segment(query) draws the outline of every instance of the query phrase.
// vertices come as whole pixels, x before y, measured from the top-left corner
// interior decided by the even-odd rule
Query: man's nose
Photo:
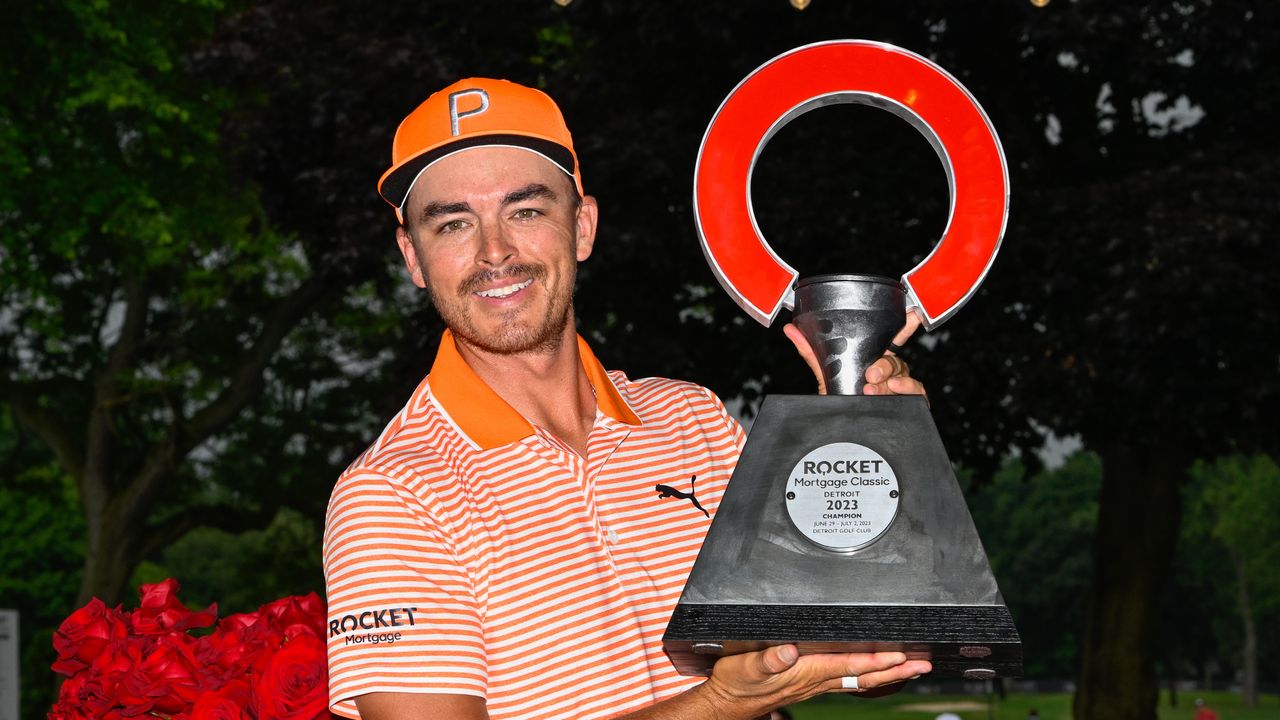
[[[478,263],[494,266],[500,266],[513,259],[516,254],[516,249],[501,222],[488,222],[481,225],[479,236],[480,242],[477,257]]]

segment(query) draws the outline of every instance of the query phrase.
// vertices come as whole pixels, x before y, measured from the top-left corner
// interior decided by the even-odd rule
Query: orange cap
[[[504,80],[469,78],[457,82],[433,94],[402,121],[395,134],[392,151],[392,167],[385,172],[378,183],[379,194],[396,209],[398,219],[416,179],[433,163],[449,155],[472,147],[497,145],[518,147],[540,154],[573,177],[579,196],[583,194],[581,177],[571,137],[560,110],[551,98],[541,91]]]

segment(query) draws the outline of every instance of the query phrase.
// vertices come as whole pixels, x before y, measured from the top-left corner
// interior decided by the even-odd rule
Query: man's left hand
[[[862,393],[868,395],[920,395],[928,397],[923,384],[910,376],[908,365],[891,350],[887,350],[884,355],[868,368],[865,375],[867,383]],[[798,328],[793,323],[787,323],[783,329],[815,376],[818,383],[818,394],[826,394],[826,388],[816,356]],[[898,346],[904,345],[921,325],[920,319],[914,311],[909,311],[903,327],[895,336],[892,343]]]

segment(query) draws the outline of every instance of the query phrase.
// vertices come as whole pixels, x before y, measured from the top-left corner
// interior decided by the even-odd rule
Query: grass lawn
[[[988,706],[988,697],[983,695],[923,695],[900,693],[892,696],[875,699],[865,699],[842,695],[823,696],[792,707],[791,711],[797,720],[869,720],[876,718],[891,720],[932,720],[944,712],[952,712],[966,720],[1026,720],[1029,710],[1038,709],[1041,720],[1071,720],[1071,694],[1010,694],[1003,700],[994,700],[992,706]],[[1159,720],[1192,720],[1194,712],[1193,700],[1201,696],[1218,714],[1220,720],[1280,720],[1280,695],[1262,695],[1258,708],[1250,710],[1241,707],[1239,695],[1223,692],[1194,693],[1181,691],[1178,696],[1178,708],[1170,707],[1167,692],[1160,695]]]

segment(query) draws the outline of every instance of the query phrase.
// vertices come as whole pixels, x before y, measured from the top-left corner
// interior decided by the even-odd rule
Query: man
[[[585,195],[571,137],[554,102],[540,91],[498,80],[468,78],[431,96],[399,125],[393,146],[393,163],[378,187],[401,221],[396,237],[412,282],[427,291],[448,327],[430,373],[373,445],[344,472],[332,494],[325,535],[331,702],[337,714],[374,720],[433,718],[754,718],[821,692],[889,686],[931,669],[898,653],[805,656],[790,645],[721,659],[708,680],[679,676],[662,652],[660,639],[742,447],[744,433],[713,394],[697,385],[664,379],[629,380],[620,372],[607,373],[575,331],[572,300],[576,266],[593,252],[598,214],[595,198]],[[889,357],[867,371],[873,392],[923,392],[900,361]]]

